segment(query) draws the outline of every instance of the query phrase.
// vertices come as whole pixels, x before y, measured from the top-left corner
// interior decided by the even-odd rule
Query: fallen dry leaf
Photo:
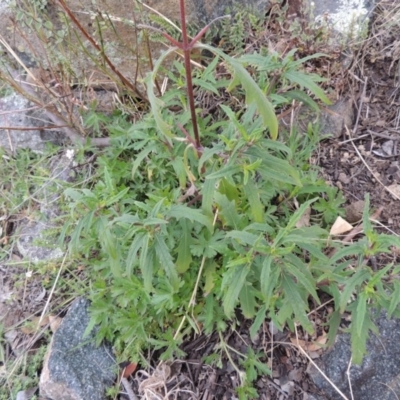
[[[343,234],[344,233],[351,231],[353,228],[353,226],[345,220],[342,217],[338,216],[335,222],[332,226],[330,231],[330,235],[334,235],[334,236]]]
[[[51,331],[54,333],[57,331],[62,321],[62,318],[55,316],[49,315],[48,317]]]
[[[296,226],[298,228],[306,227],[310,226],[310,221],[311,209],[312,208],[308,207],[303,214],[299,220],[297,221]]]

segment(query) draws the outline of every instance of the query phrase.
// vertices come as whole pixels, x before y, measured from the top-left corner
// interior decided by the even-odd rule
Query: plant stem
[[[191,70],[190,55],[190,51],[192,47],[189,43],[188,40],[186,23],[185,8],[184,0],[180,0],[180,9],[182,30],[183,44],[183,48],[185,68],[187,86],[187,90],[192,121],[195,139],[197,150],[201,147],[200,139],[198,130],[197,119],[195,110],[194,95],[193,91]]]

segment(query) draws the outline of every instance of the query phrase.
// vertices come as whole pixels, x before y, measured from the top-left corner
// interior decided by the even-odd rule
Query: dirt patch
[[[344,136],[338,140],[329,140],[320,144],[319,163],[327,180],[342,189],[349,204],[363,199],[366,193],[370,194],[372,208],[384,207],[380,222],[395,233],[400,234],[400,220],[399,193],[397,188],[400,183],[400,171],[398,142],[400,129],[400,107],[399,73],[400,43],[398,39],[400,8],[391,2],[382,1],[376,8],[369,37],[358,52],[349,71],[347,84],[352,96],[357,115],[356,125],[349,128]]]

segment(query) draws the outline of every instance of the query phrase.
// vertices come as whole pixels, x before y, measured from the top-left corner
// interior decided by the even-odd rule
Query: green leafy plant
[[[250,333],[254,336],[267,316],[280,330],[287,326],[293,331],[296,323],[311,335],[315,328],[308,316],[311,300],[320,305],[320,291],[329,293],[334,299],[334,311],[328,323],[334,335],[342,313],[357,309],[357,316],[351,325],[354,359],[361,362],[368,330],[374,328],[368,313],[372,306],[380,305],[394,313],[398,300],[390,300],[388,293],[400,290],[394,278],[400,268],[390,265],[379,271],[373,271],[367,264],[368,258],[399,244],[397,239],[376,234],[370,225],[367,210],[364,216],[365,238],[352,245],[330,240],[326,227],[339,212],[341,197],[322,180],[308,164],[308,157],[316,141],[311,130],[300,138],[289,137],[288,143],[279,140],[275,108],[299,100],[313,108],[317,106],[310,94],[326,102],[326,96],[317,84],[321,78],[304,72],[302,66],[315,56],[296,59],[294,49],[283,57],[265,52],[234,58],[217,49],[198,42],[208,27],[203,29],[190,42],[187,35],[183,0],[181,0],[182,43],[165,34],[174,47],[162,54],[145,80],[151,111],[140,122],[121,128],[112,123],[105,126],[112,137],[112,146],[98,156],[98,176],[91,187],[70,188],[64,191],[71,211],[65,224],[62,237],[70,236],[69,251],[84,258],[94,271],[94,280],[91,287],[92,309],[92,325],[99,324],[98,340],[111,339],[122,357],[137,358],[145,348],[163,349],[163,359],[182,354],[178,345],[193,332],[221,332],[238,323],[238,313],[252,321]],[[155,80],[166,57],[178,49],[184,53],[184,63],[175,62],[169,88],[161,98],[155,95]],[[217,95],[228,92],[228,100],[218,106],[214,116],[204,113],[197,96],[199,90]],[[241,397],[254,394],[251,384],[256,374],[264,372],[253,353],[242,362],[249,376],[240,389]],[[205,49],[216,56],[209,66],[192,74],[191,51],[196,48]],[[231,80],[218,79],[217,68],[223,68],[231,73]],[[314,217],[307,223],[302,222],[307,211]],[[327,255],[329,246],[335,250],[332,258]],[[239,99],[241,107],[236,106],[232,99]]]

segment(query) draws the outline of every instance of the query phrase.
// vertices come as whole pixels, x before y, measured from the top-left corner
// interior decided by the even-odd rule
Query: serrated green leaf
[[[250,319],[254,318],[256,306],[257,304],[255,296],[254,291],[250,284],[244,284],[244,285],[239,295],[240,304],[242,312],[245,318]]]
[[[206,179],[201,190],[202,198],[202,203],[201,210],[202,208],[204,214],[210,218],[212,218],[213,214],[213,212],[214,192],[216,191],[215,185],[217,180],[213,179]]]
[[[186,220],[181,220],[180,225],[182,229],[182,233],[180,237],[178,248],[178,256],[176,262],[176,266],[178,274],[182,274],[187,271],[191,263],[192,259],[190,248],[192,241],[188,224]]]
[[[257,148],[254,146],[246,150],[245,154],[255,157],[262,160],[262,163],[258,169],[258,171],[264,178],[264,179],[287,183],[299,186],[302,186],[302,184],[298,170],[294,168],[285,160],[273,156],[263,149]]]
[[[157,144],[153,143],[148,145],[141,151],[135,156],[135,160],[132,165],[132,167],[131,174],[133,180],[135,175],[135,174],[140,165],[147,156],[157,148]]]
[[[204,89],[212,92],[219,96],[219,92],[218,91],[215,87],[215,84],[202,80],[204,79],[193,78],[192,81],[193,85],[199,86],[200,87]]]
[[[296,71],[289,70],[284,72],[283,76],[290,81],[296,83],[301,87],[303,87],[309,90],[316,96],[326,104],[331,104],[331,101],[327,97],[324,92],[312,79],[309,75]]]
[[[158,69],[159,69],[162,63],[168,55],[176,51],[175,47],[170,48],[161,55],[155,64],[152,72],[148,73],[144,81],[147,87],[147,94],[151,107],[152,112],[158,128],[161,133],[163,133],[169,142],[173,136],[171,132],[171,128],[165,121],[161,113],[161,109],[163,108],[164,104],[154,93],[155,83],[154,83],[158,73]]]
[[[352,294],[356,292],[356,287],[361,285],[369,276],[369,274],[366,270],[362,269],[359,269],[355,274],[348,279],[346,281],[345,287],[342,293],[341,299],[340,302],[340,311],[342,314],[345,310],[348,302]]]
[[[333,345],[335,341],[339,326],[340,326],[341,319],[341,315],[339,311],[340,310],[337,310],[330,314],[329,319],[329,328],[327,337],[328,339],[327,343],[327,347],[329,347]]]
[[[126,260],[126,268],[128,276],[131,276],[133,269],[134,266],[137,262],[137,254],[142,246],[145,238],[146,234],[145,232],[138,232],[140,233],[136,234],[129,248],[128,254]]]
[[[283,94],[284,97],[289,99],[292,100],[296,100],[303,103],[311,109],[316,112],[317,112],[321,111],[317,103],[309,96],[303,91],[297,90],[293,90]]]
[[[174,290],[177,290],[179,286],[179,281],[177,273],[175,264],[167,246],[165,242],[164,238],[162,234],[156,234],[154,238],[155,245],[154,248],[157,256],[160,262],[161,266],[165,271]]]
[[[371,233],[372,231],[372,225],[370,219],[369,211],[370,202],[369,195],[367,192],[365,195],[365,204],[363,212],[363,229],[365,234],[367,235]]]
[[[107,199],[106,203],[105,201],[105,206],[107,207],[115,203],[116,203],[124,197],[128,193],[129,189],[130,188],[126,188],[122,190],[117,194]]]
[[[392,293],[391,294],[391,299],[390,304],[388,310],[388,317],[390,318],[393,316],[392,315],[397,308],[400,302],[400,281],[396,280],[393,282],[394,288],[394,289]]]
[[[219,210],[219,217],[223,220],[225,224],[233,228],[238,229],[240,228],[241,217],[239,215],[237,211],[236,206],[234,201],[229,201],[226,196],[216,191],[214,195],[216,204]]]
[[[197,222],[202,225],[207,227],[209,231],[213,230],[211,217],[203,214],[202,210],[195,209],[182,205],[177,204],[172,206],[171,208],[167,213],[167,218],[174,218],[179,221],[179,220],[186,219],[190,220],[192,222]]]
[[[226,177],[230,177],[242,171],[242,167],[239,165],[232,164],[228,164],[221,168],[221,169],[214,172],[210,174],[205,178],[207,179],[211,179],[215,180],[216,179],[220,179]]]
[[[223,305],[224,311],[227,317],[231,318],[233,312],[237,304],[238,298],[241,291],[246,280],[246,278],[250,270],[247,266],[242,264],[227,270],[223,278],[222,285],[222,290],[225,290],[225,293],[223,297]]]
[[[249,203],[251,215],[252,215],[254,222],[260,223],[264,222],[264,207],[261,202],[258,189],[252,180],[248,180],[247,184],[244,187],[244,191]]]
[[[248,140],[248,135],[245,128],[238,120],[235,113],[228,107],[222,104],[220,104],[220,106],[228,118],[230,122],[234,125],[237,130],[242,136],[245,140]]]
[[[214,287],[215,283],[215,274],[217,266],[217,264],[212,260],[207,260],[205,263],[204,272],[205,282],[203,290],[205,298],[207,296],[208,296]]]
[[[266,318],[267,309],[268,309],[267,305],[263,305],[258,311],[252,324],[249,331],[250,332],[250,336],[253,340],[255,338],[261,326],[264,322]]]
[[[239,195],[237,187],[229,182],[228,179],[224,178],[220,180],[218,188],[218,191],[226,196],[230,201],[234,200],[235,202],[239,200]]]
[[[107,167],[104,167],[104,178],[106,187],[108,192],[111,193],[114,191],[114,186],[110,175]]]
[[[82,192],[81,191],[70,188],[66,188],[68,189],[65,189],[64,194],[67,198],[68,197],[77,202],[80,201],[83,196]]]
[[[233,69],[234,75],[230,85],[229,84],[228,91],[231,90],[240,82],[246,93],[246,104],[256,104],[258,112],[262,118],[264,124],[269,130],[272,139],[276,140],[278,133],[278,121],[272,105],[260,88],[240,62],[229,56],[220,50],[208,45],[198,44],[197,46],[208,50],[211,52],[216,54],[226,61]]]
[[[164,220],[164,219],[152,217],[147,217],[143,222],[143,226],[149,226],[160,225],[164,225],[168,224],[168,221]]]
[[[354,323],[356,327],[356,331],[358,336],[362,336],[362,330],[364,326],[364,321],[366,314],[366,309],[368,296],[365,292],[361,292],[357,300],[357,308],[355,313],[353,314],[353,318],[352,323]]]
[[[260,235],[256,235],[248,232],[235,230],[232,230],[226,234],[226,237],[235,239],[240,242],[244,244],[247,244],[251,246],[254,246],[260,238]]]
[[[314,329],[313,325],[308,318],[306,311],[308,310],[308,305],[304,301],[300,295],[298,288],[292,278],[288,274],[284,274],[282,280],[282,287],[284,291],[286,300],[292,309],[294,313],[296,318],[300,323],[303,328],[310,334],[314,333]]]
[[[321,304],[318,296],[316,290],[316,284],[311,274],[307,269],[307,265],[306,265],[297,257],[293,254],[288,254],[285,256],[285,260],[290,262],[284,262],[284,269],[297,279],[297,282],[301,284],[306,290],[315,299],[318,304]]]
[[[278,246],[281,242],[283,238],[283,241],[287,235],[295,228],[296,224],[300,219],[305,212],[310,206],[310,205],[318,199],[314,198],[304,203],[293,213],[286,226],[286,227],[280,230],[279,231],[274,240],[274,246]]]
[[[351,338],[352,358],[353,363],[358,365],[361,364],[363,357],[366,353],[366,343],[369,336],[369,332],[370,330],[376,334],[378,330],[371,320],[370,316],[367,311],[364,318],[362,327],[360,331],[360,335],[358,334],[358,330],[356,324],[352,322],[350,329],[351,334]]]
[[[260,284],[261,292],[263,296],[264,304],[268,307],[275,288],[277,286],[279,278],[281,272],[279,267],[273,264],[273,260],[271,256],[268,256],[263,260],[261,273],[260,278]]]
[[[149,253],[149,249],[150,237],[147,233],[143,238],[143,242],[142,242],[139,260],[139,266],[142,274],[144,287],[146,291],[150,292],[152,290],[153,268],[153,264],[152,253]]]

